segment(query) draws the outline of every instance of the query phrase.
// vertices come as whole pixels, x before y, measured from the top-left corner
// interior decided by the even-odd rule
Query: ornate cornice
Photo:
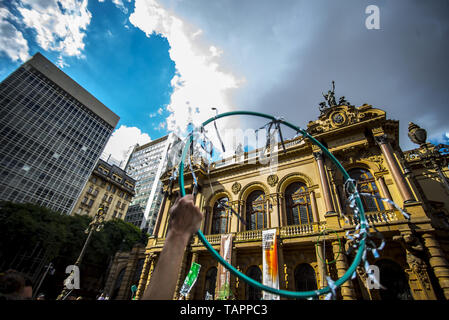
[[[360,123],[370,121],[374,119],[386,119],[386,113],[382,110],[374,108],[370,105],[365,104],[359,107],[357,107],[350,105],[339,105],[325,110],[316,121],[311,121],[308,123],[307,130],[311,135],[317,135]]]

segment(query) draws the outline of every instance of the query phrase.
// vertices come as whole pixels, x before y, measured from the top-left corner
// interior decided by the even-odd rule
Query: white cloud
[[[214,114],[210,107],[217,107],[221,113],[232,109],[229,97],[229,90],[237,88],[240,84],[238,79],[233,74],[223,71],[217,59],[221,50],[214,46],[204,46],[200,41],[200,31],[163,7],[155,0],[144,1],[136,0],[134,10],[129,19],[132,24],[143,31],[149,37],[153,34],[158,34],[166,38],[171,46],[169,52],[171,60],[175,62],[176,68],[176,74],[170,82],[174,89],[167,110],[171,113],[167,120],[167,129],[180,134],[184,131],[191,120],[197,125],[206,120]]]
[[[5,8],[0,8],[0,52],[2,51],[13,61],[19,61],[19,60],[23,62],[29,59],[29,50],[28,43],[21,32],[8,20],[17,21],[16,17],[15,17]]]
[[[22,16],[22,23],[28,28],[33,29],[36,33],[36,41],[41,48],[48,51],[55,51],[61,53],[60,59],[61,61],[60,65],[65,65],[61,58],[64,56],[71,56],[82,57],[82,52],[85,46],[84,41],[88,25],[90,24],[91,14],[87,8],[88,0],[43,0],[39,1],[27,0],[23,0],[17,4],[17,9]]]
[[[111,137],[107,143],[105,148],[102,154],[108,155],[110,154],[113,158],[119,161],[124,161],[129,153],[130,149],[137,144],[142,145],[152,141],[149,135],[145,133],[141,132],[140,128],[134,127],[128,127],[122,124],[119,128],[114,131]]]
[[[156,126],[155,125],[154,129],[159,131],[165,129],[167,124],[166,122],[161,122]]]

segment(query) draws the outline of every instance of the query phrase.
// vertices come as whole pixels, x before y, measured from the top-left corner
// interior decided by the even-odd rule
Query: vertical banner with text
[[[276,229],[271,229],[267,230],[262,230],[262,245],[263,267],[263,284],[270,287],[274,288],[279,289],[278,259],[277,248],[277,244]],[[273,294],[268,292],[262,291],[263,295],[262,300],[278,300],[280,299],[279,295]]]
[[[229,298],[230,293],[230,273],[223,265],[219,264],[218,271],[218,276],[217,293],[216,300],[224,300]],[[227,262],[231,263],[232,239],[232,234],[223,234],[221,237],[221,241],[220,254]]]

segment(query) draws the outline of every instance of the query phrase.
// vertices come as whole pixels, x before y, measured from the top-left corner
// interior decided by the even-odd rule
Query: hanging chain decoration
[[[278,132],[279,137],[284,153],[286,152],[286,149],[281,129],[280,124],[282,123],[283,119],[284,118],[275,118],[266,124],[255,130],[256,142],[256,148],[258,145],[258,134],[259,130],[265,129],[266,131],[266,142],[264,152],[269,148],[271,144],[271,140],[274,140],[274,135],[275,137],[276,132]],[[273,134],[271,131],[273,127]]]

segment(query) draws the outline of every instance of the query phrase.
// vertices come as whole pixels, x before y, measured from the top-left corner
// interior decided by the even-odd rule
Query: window
[[[247,284],[246,285],[246,300],[261,300],[262,298],[262,291],[259,289],[254,287]],[[255,266],[252,266],[248,269],[247,274],[248,276],[256,281],[261,282],[262,280],[262,273],[259,267]]]
[[[380,277],[379,281],[383,286],[387,288],[386,290],[379,290],[380,296],[382,300],[413,300],[413,299],[406,274],[399,264],[392,260],[386,259],[381,259],[374,264],[379,267],[379,273]]]
[[[348,173],[352,179],[356,180],[359,193],[366,193],[370,194],[374,196],[380,197],[374,178],[370,172],[362,168],[356,168],[348,171]],[[378,198],[371,197],[365,196],[361,196],[363,207],[366,212],[383,211],[385,210],[382,201]]]
[[[315,272],[313,268],[313,267],[306,263],[305,263],[298,265],[295,269],[294,274],[296,291],[312,291],[317,290],[317,285]]]
[[[286,203],[287,217],[287,221],[288,225],[296,225],[309,224],[313,222],[313,217],[310,202],[309,193],[307,187],[304,183],[298,182],[294,182],[287,187],[285,193]]]
[[[214,300],[215,294],[216,281],[217,273],[217,269],[216,267],[212,267],[207,271],[205,281],[205,287],[204,296],[205,300]]]
[[[267,227],[267,218],[265,200],[265,196],[262,191],[258,190],[251,193],[248,197],[246,203],[246,212],[247,226],[247,230],[253,230],[265,228]]]
[[[213,210],[212,229],[212,234],[217,234],[226,233],[227,227],[228,214],[227,213],[228,210],[220,205],[220,202],[223,201],[228,202],[228,197],[224,197],[220,199],[214,204]]]
[[[91,207],[94,201],[95,200],[91,199],[90,198],[88,206]]]

